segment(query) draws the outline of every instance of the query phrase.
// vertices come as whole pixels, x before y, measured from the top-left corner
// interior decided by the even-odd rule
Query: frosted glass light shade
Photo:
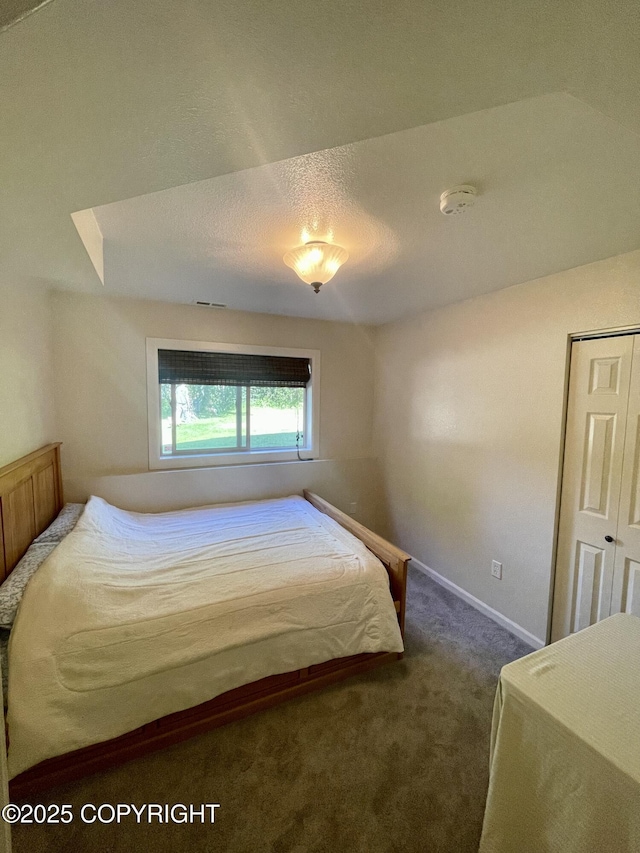
[[[348,252],[340,246],[320,241],[311,241],[285,254],[283,259],[286,265],[292,268],[303,282],[311,285],[317,294],[321,285],[331,280],[339,268],[349,257]]]

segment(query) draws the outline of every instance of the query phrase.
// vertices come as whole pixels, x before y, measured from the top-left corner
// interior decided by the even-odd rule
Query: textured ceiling
[[[187,0],[178,4],[164,0],[113,1],[57,0],[0,35],[0,221],[0,276],[95,292],[135,292],[134,275],[122,275],[126,255],[116,258],[116,238],[105,241],[105,287],[97,276],[71,220],[71,213],[336,147],[426,125],[448,127],[447,120],[511,103],[559,92],[569,93],[620,125],[584,115],[586,127],[612,143],[624,170],[637,153],[632,131],[640,132],[640,7],[635,0],[536,0],[525,4],[501,0],[460,0],[456,2],[333,0],[319,4],[313,0]],[[560,125],[570,128],[575,119],[567,100],[561,102],[547,162],[540,151],[537,166],[549,169],[548,192],[562,175],[561,151],[585,158],[583,165],[602,175],[595,203],[581,194],[577,227],[598,237],[603,219],[600,197],[613,169],[607,150],[562,144]],[[386,278],[379,317],[392,315],[390,294],[403,291],[413,256],[402,252],[416,237],[395,233],[403,213],[386,214],[401,205],[403,195],[395,188],[386,207],[366,211],[378,232],[397,240],[393,262],[370,274],[372,292],[379,288],[376,275]],[[508,162],[512,177],[481,173],[473,148],[457,144],[447,173],[446,148],[440,152],[441,173],[479,182],[483,194],[462,229],[492,229],[484,218],[515,176],[523,180],[517,162]],[[437,289],[437,300],[449,301],[485,288],[505,286],[503,278],[491,283],[493,256],[505,247],[484,244],[464,269],[467,290],[449,279],[421,283]],[[198,285],[202,260],[182,244],[166,259],[175,271],[174,292],[155,291],[155,298],[182,298],[178,285]],[[251,309],[281,311],[280,297],[256,302],[238,272],[233,285]],[[520,227],[549,215],[548,201],[535,194]],[[434,256],[451,251],[451,234],[442,231],[447,222],[434,226],[444,242],[432,245]],[[365,284],[356,275],[355,255],[342,280],[355,292]],[[632,219],[623,226],[616,251],[626,248],[633,225],[640,236],[640,223]],[[351,201],[355,211],[376,189],[356,186]],[[520,215],[521,187],[513,185],[509,208]],[[553,257],[574,260],[581,252],[563,246]],[[311,316],[321,313],[323,293],[304,310]],[[415,282],[408,289],[405,305],[418,305]],[[519,137],[520,162],[527,163],[527,140]],[[593,251],[612,251],[614,240],[604,240]],[[430,200],[444,188],[422,185]],[[390,253],[387,242],[369,255]],[[570,223],[555,236],[563,244]],[[545,185],[544,175],[535,183],[538,191]],[[265,271],[265,287],[275,287]],[[371,177],[370,167],[355,172]],[[247,243],[253,237],[247,220]]]
[[[377,323],[637,248],[640,241],[640,137],[565,93],[540,97],[179,187],[93,209],[104,240],[105,285],[112,291],[149,298],[222,302],[233,308]],[[318,296],[282,263],[283,253],[308,239],[329,239],[349,249],[350,259]],[[476,205],[462,216],[444,217],[438,209],[441,190],[463,181],[472,181],[480,189]]]

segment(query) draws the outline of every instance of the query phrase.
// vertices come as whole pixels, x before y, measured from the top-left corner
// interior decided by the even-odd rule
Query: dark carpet
[[[13,830],[15,852],[95,853],[143,851],[221,851],[235,853],[477,853],[487,784],[490,723],[495,689],[501,667],[532,649],[415,569],[410,572],[405,659],[235,723],[105,773],[54,789],[38,797],[37,802],[73,805],[74,821],[67,825],[18,825]],[[107,825],[82,823],[80,808],[85,804],[219,803],[214,824],[136,823],[133,815]]]

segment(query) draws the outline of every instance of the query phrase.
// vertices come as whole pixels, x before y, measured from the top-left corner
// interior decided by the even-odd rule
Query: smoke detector
[[[459,185],[442,193],[440,197],[440,209],[443,214],[448,215],[454,215],[463,213],[468,209],[474,205],[477,192],[476,188],[470,185]]]

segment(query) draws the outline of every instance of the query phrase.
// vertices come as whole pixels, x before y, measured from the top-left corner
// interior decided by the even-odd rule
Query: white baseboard
[[[504,628],[521,639],[526,643],[536,649],[542,648],[546,643],[513,621],[426,565],[412,556],[411,564],[416,566],[419,570],[440,585],[452,592]]]

